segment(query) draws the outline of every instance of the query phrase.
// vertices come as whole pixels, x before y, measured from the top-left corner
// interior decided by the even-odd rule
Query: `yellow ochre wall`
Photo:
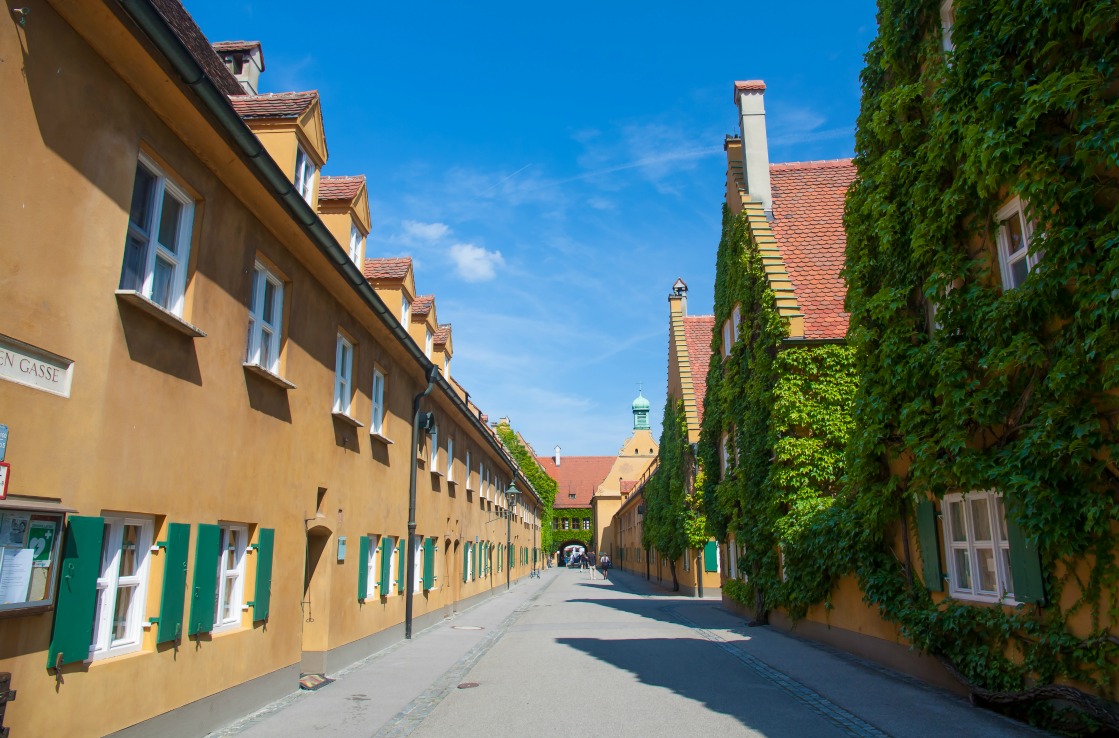
[[[20,698],[8,705],[5,721],[15,735],[103,735],[301,662],[306,652],[339,648],[402,622],[403,595],[359,606],[357,598],[358,537],[368,533],[406,534],[411,400],[424,387],[423,372],[196,108],[106,4],[29,0],[29,23],[0,25],[0,85],[5,94],[2,139],[12,176],[0,181],[0,277],[7,295],[0,333],[74,360],[73,390],[66,399],[0,380],[0,420],[12,429],[6,458],[12,465],[11,494],[56,497],[83,516],[113,511],[150,515],[155,521],[154,540],[160,540],[171,521],[192,525],[187,582],[191,586],[198,523],[247,523],[254,541],[260,527],[275,528],[271,613],[266,625],[243,613],[242,629],[155,647],[152,629],[138,653],[63,667],[61,685],[45,667],[54,613],[6,618],[0,631],[0,671],[10,671]],[[144,149],[197,198],[184,318],[207,334],[191,340],[116,298],[137,157]],[[495,535],[489,512],[421,467],[418,488],[418,535],[439,537],[439,586],[414,598],[416,617],[503,584],[494,578],[461,584],[461,542]],[[242,368],[253,262],[259,255],[277,268],[287,282],[281,374],[297,387],[286,391]],[[443,433],[455,432],[459,478],[467,447],[508,480],[512,471],[481,432],[438,390],[425,404],[440,416]],[[335,336],[340,327],[355,340],[353,417],[365,424],[361,429],[332,417]],[[308,519],[329,534],[311,592],[314,623],[307,623],[303,586]],[[373,363],[387,372],[385,433],[393,445],[369,438]],[[145,618],[157,616],[162,582],[162,553],[151,553]],[[520,546],[535,546],[539,530],[519,520],[512,526]],[[255,553],[246,555],[246,601],[255,579]],[[339,535],[349,539],[346,560],[335,559]],[[516,566],[514,578],[526,575],[529,567]],[[441,555],[448,540],[455,555]]]

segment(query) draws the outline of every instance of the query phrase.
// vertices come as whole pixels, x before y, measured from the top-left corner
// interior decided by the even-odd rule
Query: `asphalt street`
[[[552,569],[503,593],[339,674],[338,680],[319,691],[290,697],[218,734],[260,737],[299,735],[439,738],[455,736],[767,736],[771,737],[830,736],[982,736],[986,738],[1042,734],[990,712],[975,708],[956,696],[766,628],[750,628],[714,600],[669,595],[632,575],[614,573],[607,582],[577,570]]]

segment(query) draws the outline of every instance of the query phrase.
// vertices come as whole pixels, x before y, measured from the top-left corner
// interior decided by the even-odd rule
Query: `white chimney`
[[[237,80],[246,94],[254,95],[258,93],[260,75],[264,70],[262,47],[259,41],[229,41],[214,43],[212,46],[225,65]]]
[[[762,80],[735,81],[735,100],[739,111],[743,148],[743,160],[746,177],[747,192],[753,200],[760,201],[767,216],[772,218],[772,194],[770,180],[770,167],[765,119],[764,99],[765,85]]]
[[[556,467],[560,466],[561,460],[561,449],[559,445],[556,445],[554,452],[554,460]]]

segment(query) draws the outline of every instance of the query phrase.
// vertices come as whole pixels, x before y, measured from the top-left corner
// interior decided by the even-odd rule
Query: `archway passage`
[[[559,543],[555,546],[557,554],[556,565],[561,567],[566,565],[574,555],[586,553],[588,549],[588,542],[578,539],[569,539]]]

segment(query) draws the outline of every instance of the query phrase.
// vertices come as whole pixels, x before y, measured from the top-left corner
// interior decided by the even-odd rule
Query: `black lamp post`
[[[516,498],[521,492],[515,488],[515,484],[511,482],[505,493],[507,506],[506,512],[507,524],[507,542],[506,551],[508,558],[506,563],[507,583],[507,590],[511,588],[511,566],[513,559],[511,545],[511,521],[516,502]]]

